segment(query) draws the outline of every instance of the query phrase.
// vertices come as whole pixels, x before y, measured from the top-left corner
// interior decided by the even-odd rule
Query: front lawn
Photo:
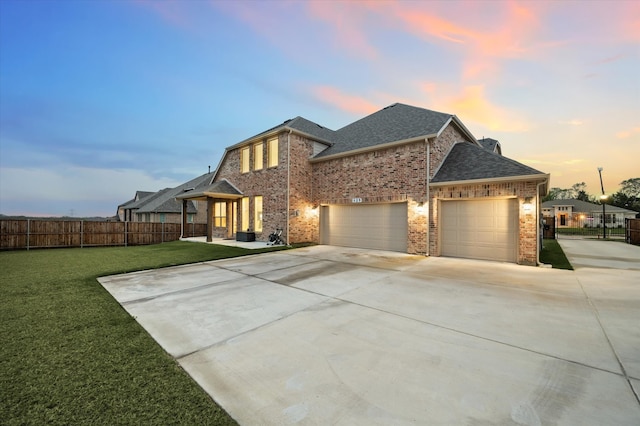
[[[573,270],[572,266],[569,262],[560,245],[557,240],[553,239],[544,239],[543,244],[543,248],[540,253],[540,261],[545,264],[551,264],[553,268]]]
[[[152,424],[227,425],[236,424],[180,367],[112,297],[96,280],[98,276],[253,254],[262,251],[178,241],[150,246],[104,248],[65,249],[0,252],[0,419],[2,424]]]

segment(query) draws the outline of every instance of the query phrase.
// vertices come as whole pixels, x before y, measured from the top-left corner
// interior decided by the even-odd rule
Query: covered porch
[[[189,200],[198,201],[203,201],[207,203],[207,229],[206,242],[212,242],[214,237],[213,232],[214,228],[225,228],[224,235],[220,235],[224,239],[232,239],[236,235],[238,204],[243,195],[237,188],[225,179],[208,186],[202,189],[194,189],[188,190],[175,197],[182,202],[182,233],[181,238],[184,238],[184,230],[187,225],[187,209]]]

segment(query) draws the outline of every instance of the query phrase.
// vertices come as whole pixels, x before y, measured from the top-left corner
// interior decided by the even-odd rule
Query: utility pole
[[[604,190],[602,178],[602,172],[603,168],[598,166],[598,170],[600,179],[602,195],[600,196],[603,211],[602,214],[603,235],[603,239],[606,239],[606,230],[605,211],[605,202],[607,198],[607,197]]]

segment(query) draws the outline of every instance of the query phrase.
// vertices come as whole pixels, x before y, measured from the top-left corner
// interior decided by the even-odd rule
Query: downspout
[[[431,209],[430,190],[429,186],[430,180],[430,144],[428,138],[425,138],[426,147],[427,153],[426,178],[426,201],[427,205],[426,236],[426,247],[425,254],[427,257],[430,256],[430,213]]]
[[[291,161],[290,136],[292,132],[292,129],[289,129],[289,132],[287,136],[287,194],[287,202],[286,225],[286,236],[287,246],[290,245],[289,225],[290,219],[290,189],[291,171],[290,167],[291,165]]]

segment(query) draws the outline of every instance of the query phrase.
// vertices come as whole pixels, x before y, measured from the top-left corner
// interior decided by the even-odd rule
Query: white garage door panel
[[[506,200],[481,200],[443,201],[441,205],[442,255],[447,256],[481,259],[515,262],[517,258],[518,214],[518,205],[516,199]]]
[[[350,247],[354,247],[405,252],[407,248],[407,203],[395,203],[393,204],[361,205],[339,205],[323,206],[321,213],[321,243],[325,244]]]

